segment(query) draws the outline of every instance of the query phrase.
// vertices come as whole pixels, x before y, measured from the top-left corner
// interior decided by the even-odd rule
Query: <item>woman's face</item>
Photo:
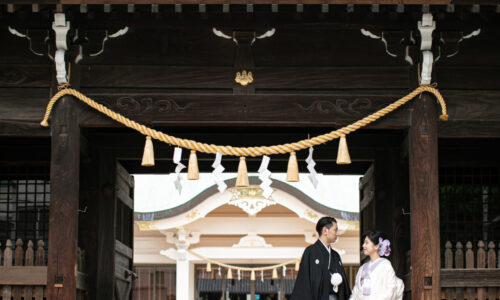
[[[379,245],[374,245],[374,243],[367,237],[365,237],[364,243],[362,247],[365,255],[370,256],[375,253],[378,253]]]

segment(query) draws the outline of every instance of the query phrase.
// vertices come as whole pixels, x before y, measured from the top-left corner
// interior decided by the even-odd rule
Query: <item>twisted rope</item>
[[[66,88],[61,90],[51,98],[47,106],[41,126],[48,127],[48,119],[55,103],[59,99],[65,95],[70,95],[80,100],[96,110],[104,114],[114,120],[145,135],[169,144],[204,153],[214,154],[218,152],[224,155],[241,156],[250,156],[254,157],[263,155],[284,154],[301,150],[328,142],[346,135],[355,131],[375,121],[400,107],[420,94],[424,92],[428,92],[434,95],[441,106],[442,111],[441,120],[448,120],[446,108],[446,104],[442,96],[438,90],[432,86],[428,85],[424,85],[417,88],[407,95],[391,104],[368,116],[351,124],[331,132],[311,138],[292,143],[271,146],[249,147],[235,147],[228,145],[224,146],[220,145],[208,144],[186,139],[178,138],[153,129],[129,119],[120,114],[115,112],[91,99],[78,91],[70,88]]]
[[[260,271],[271,270],[279,268],[287,265],[294,264],[300,261],[300,258],[294,259],[280,264],[267,266],[265,267],[257,267],[253,268],[247,267],[240,267],[222,263],[203,256],[187,248],[187,252],[203,260],[211,263],[212,264],[227,268],[229,269],[245,271]]]

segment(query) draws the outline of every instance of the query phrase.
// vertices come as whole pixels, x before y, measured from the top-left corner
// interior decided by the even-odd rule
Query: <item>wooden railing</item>
[[[442,299],[455,299],[460,300],[465,299],[472,300],[476,299],[481,300],[489,299],[490,300],[499,299],[500,283],[500,262],[498,258],[500,255],[500,249],[496,250],[494,242],[489,242],[486,250],[484,241],[479,241],[475,253],[471,242],[467,242],[464,251],[462,242],[457,242],[453,250],[452,242],[448,241],[445,245],[444,262],[444,269],[441,269],[441,277]]]
[[[47,276],[47,269],[45,255],[44,242],[40,240],[37,244],[36,252],[30,239],[27,244],[25,249],[23,249],[23,241],[18,239],[15,244],[15,249],[13,249],[13,245],[11,240],[7,240],[4,248],[0,243],[0,300],[15,300],[28,299],[41,300],[45,299],[46,294]],[[85,262],[84,255],[84,251],[78,248],[77,259],[77,289],[78,299],[85,299],[85,292],[87,284],[86,276],[84,272]]]

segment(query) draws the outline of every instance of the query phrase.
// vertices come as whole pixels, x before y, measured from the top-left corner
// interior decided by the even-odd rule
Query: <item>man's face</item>
[[[332,221],[333,226],[329,229],[325,226],[323,230],[327,232],[326,233],[327,239],[329,243],[334,243],[337,239],[338,235],[337,234],[338,232],[338,228],[337,223],[333,222]]]

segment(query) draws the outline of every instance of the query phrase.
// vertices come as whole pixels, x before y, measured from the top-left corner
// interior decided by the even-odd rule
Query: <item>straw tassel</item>
[[[142,166],[154,166],[154,153],[153,144],[150,136],[147,136],[146,139],[142,161]]]
[[[228,268],[227,279],[233,279],[232,271],[233,270],[229,269]]]
[[[278,275],[277,270],[275,267],[272,272],[272,279],[278,279]]]
[[[196,152],[195,150],[191,150],[188,167],[188,180],[198,180],[199,178],[199,172],[197,158]]]
[[[253,269],[251,272],[251,278],[250,276],[251,281],[255,281],[255,272]]]
[[[341,165],[346,164],[350,164],[351,162],[350,156],[348,150],[348,148],[346,140],[345,135],[342,135],[340,138],[338,151],[337,158],[337,164]]]
[[[299,267],[300,265],[299,261],[296,261],[295,266],[295,271],[299,271]]]
[[[299,177],[298,164],[296,154],[295,152],[291,152],[288,164],[286,181],[291,182],[297,182],[299,181]]]
[[[208,262],[206,268],[206,272],[211,272],[212,271],[211,268],[211,264],[212,263]]]
[[[236,183],[236,187],[248,187],[249,185],[249,181],[247,172],[247,168],[245,160],[245,157],[240,157],[240,160],[238,168],[238,173]]]

